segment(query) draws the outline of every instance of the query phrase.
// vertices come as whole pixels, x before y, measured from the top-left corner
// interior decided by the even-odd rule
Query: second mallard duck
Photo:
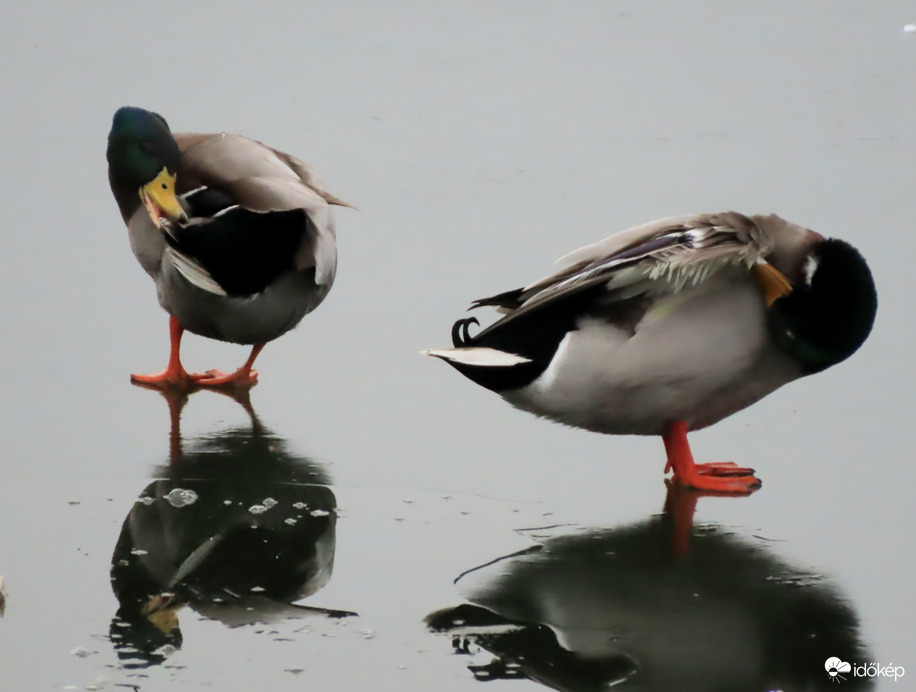
[[[132,250],[143,268],[155,279],[159,302],[170,315],[171,354],[167,370],[154,375],[133,375],[133,382],[158,386],[251,386],[258,376],[251,366],[263,346],[293,328],[326,297],[335,277],[337,262],[335,229],[329,205],[348,205],[327,192],[303,161],[241,135],[188,133],[172,134],[165,120],[154,112],[126,106],[115,113],[107,148],[110,185],[128,229]],[[246,363],[231,375],[212,370],[202,374],[187,374],[179,360],[180,341],[184,329],[213,339],[254,346]]]
[[[745,494],[760,485],[752,470],[729,463],[695,464],[687,442],[686,432],[706,427],[746,407],[794,379],[823,370],[848,358],[860,347],[871,331],[877,307],[877,294],[869,268],[859,252],[843,240],[829,239],[774,215],[750,216],[729,212],[662,219],[627,230],[563,257],[569,267],[525,287],[476,301],[472,307],[493,306],[505,316],[472,337],[468,331],[475,318],[459,320],[452,329],[453,348],[428,350],[424,353],[445,360],[472,381],[494,391],[516,407],[571,426],[612,434],[662,435],[675,482],[710,491]]]

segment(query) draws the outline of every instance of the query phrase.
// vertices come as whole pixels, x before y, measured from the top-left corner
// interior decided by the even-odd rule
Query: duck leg
[[[160,373],[145,375],[131,374],[131,381],[136,384],[152,386],[158,388],[181,388],[186,389],[191,387],[193,383],[192,377],[185,371],[180,362],[179,352],[181,339],[184,329],[175,317],[170,316],[169,321],[171,347],[169,361],[166,369]]]
[[[169,361],[166,369],[160,373],[145,375],[131,374],[131,381],[136,384],[162,389],[177,389],[188,390],[198,387],[234,387],[245,388],[253,386],[257,382],[258,372],[251,369],[255,359],[265,344],[256,344],[245,363],[234,373],[229,374],[216,370],[211,370],[204,373],[188,373],[180,363],[180,345],[184,329],[175,317],[170,316],[169,321],[171,347]]]
[[[256,370],[252,370],[253,363],[265,345],[264,343],[254,345],[246,362],[236,371],[228,374],[217,370],[211,370],[202,374],[190,376],[195,385],[205,387],[226,387],[249,388],[257,383],[258,374]]]
[[[663,436],[668,459],[665,471],[673,470],[672,482],[697,489],[727,494],[749,494],[757,489],[762,483],[754,475],[753,469],[738,466],[731,462],[695,464],[687,439],[687,426],[685,421],[675,421],[670,424],[668,430]]]

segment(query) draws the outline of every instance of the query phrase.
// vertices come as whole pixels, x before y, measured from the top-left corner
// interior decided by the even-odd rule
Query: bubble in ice
[[[196,492],[190,489],[174,488],[166,496],[166,498],[173,507],[180,508],[193,504],[197,501],[198,497]]]
[[[70,651],[70,654],[78,657],[83,658],[90,656],[94,652],[92,652],[81,646],[78,646]]]
[[[905,25],[903,29],[904,33],[916,33],[916,23],[910,23],[906,25]]]
[[[307,504],[303,502],[297,502],[292,505],[295,509],[303,509],[307,507]]]
[[[310,515],[314,517],[319,517],[328,516],[329,512],[325,510],[319,509],[317,509],[310,512]]]
[[[248,511],[253,514],[258,515],[262,514],[268,510],[268,508],[261,504],[256,504],[249,507]]]
[[[253,593],[257,593],[264,592],[266,589],[263,587],[258,586],[254,586],[249,589],[249,591]]]
[[[101,675],[86,685],[85,690],[90,691],[102,690],[109,686],[110,678],[105,675]]]
[[[130,550],[130,554],[138,556],[147,555],[148,551],[141,549],[137,548]]]
[[[263,499],[262,503],[266,508],[270,509],[278,504],[277,500],[271,497]]]
[[[139,500],[137,501],[147,506],[152,505],[155,501],[154,497],[147,496],[143,496],[137,499]]]
[[[286,519],[283,522],[291,526],[296,524],[298,519],[291,517]]]
[[[375,631],[370,628],[366,628],[360,631],[360,635],[365,639],[369,640],[375,637]]]

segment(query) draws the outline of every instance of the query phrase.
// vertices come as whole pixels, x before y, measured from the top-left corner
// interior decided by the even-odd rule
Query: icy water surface
[[[482,690],[601,690],[833,690],[825,659],[903,667],[905,678],[847,676],[838,689],[910,689],[916,666],[913,462],[914,216],[916,77],[916,8],[905,2],[513,2],[315,2],[272,6],[250,3],[9,3],[2,8],[2,291],[0,563],[6,603],[0,625],[0,688],[7,690]],[[725,209],[774,213],[856,245],[870,261],[881,303],[873,336],[850,361],[781,391],[691,439],[697,456],[756,467],[764,488],[747,499],[707,498],[666,492],[660,440],[595,435],[554,425],[519,412],[418,350],[448,344],[450,327],[471,300],[528,282],[550,271],[552,258],[628,226],[671,214]],[[183,400],[129,385],[128,375],[165,366],[168,322],[131,250],[106,178],[105,141],[114,110],[126,103],[155,109],[177,130],[242,132],[300,156],[319,169],[330,190],[360,208],[338,211],[339,277],[327,301],[294,332],[265,348],[250,401],[202,391]],[[189,336],[183,352],[190,370],[237,367],[247,350]]]

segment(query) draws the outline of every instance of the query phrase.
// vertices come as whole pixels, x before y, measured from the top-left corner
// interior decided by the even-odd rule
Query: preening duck
[[[497,393],[514,406],[567,425],[610,434],[662,435],[674,482],[705,490],[732,493],[748,493],[761,484],[752,470],[732,463],[694,464],[686,432],[709,426],[753,403],[792,380],[821,371],[848,358],[861,346],[872,329],[878,299],[870,270],[861,254],[846,241],[828,238],[773,215],[747,216],[732,212],[666,218],[631,228],[560,258],[567,268],[527,286],[473,302],[472,308],[492,305],[504,316],[472,337],[469,331],[476,318],[458,320],[452,329],[453,348],[424,351],[447,362],[469,379]]]
[[[166,371],[153,375],[132,375],[135,382],[165,387],[212,386],[251,386],[258,378],[251,366],[263,346],[291,329],[322,302],[330,289],[336,273],[337,253],[334,224],[329,205],[348,205],[326,191],[313,172],[299,159],[243,136],[230,134],[173,133],[162,116],[140,108],[122,107],[115,113],[107,147],[110,186],[128,229],[131,247],[144,270],[154,279],[160,304],[170,315],[171,354]],[[188,374],[178,358],[184,329],[212,339],[253,346],[249,359],[230,375],[214,370],[201,374]]]

